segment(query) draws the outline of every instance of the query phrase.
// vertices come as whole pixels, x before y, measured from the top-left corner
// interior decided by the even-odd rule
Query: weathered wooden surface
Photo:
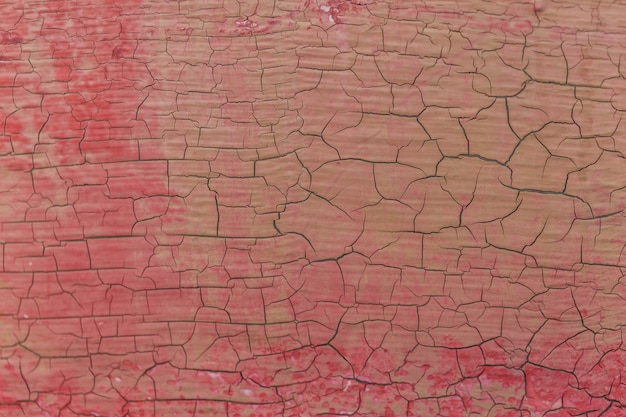
[[[614,417],[626,415],[625,281],[626,191],[626,78],[626,6],[615,1],[465,1],[157,0],[43,1],[11,0],[0,5],[0,416],[143,416],[365,416]]]

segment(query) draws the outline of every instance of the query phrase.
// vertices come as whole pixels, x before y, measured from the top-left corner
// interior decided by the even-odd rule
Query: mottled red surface
[[[501,417],[626,416],[626,252],[626,136],[621,118],[626,110],[625,48],[626,5],[587,0],[475,1],[281,0],[277,1],[171,0],[10,0],[0,5],[0,416],[202,417],[338,416]]]

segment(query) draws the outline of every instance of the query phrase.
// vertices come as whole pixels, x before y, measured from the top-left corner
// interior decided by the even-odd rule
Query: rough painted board
[[[626,151],[625,6],[619,3],[584,0],[488,1],[270,0],[11,0],[0,6],[0,417],[400,416],[439,417],[616,417],[626,415],[626,252]]]

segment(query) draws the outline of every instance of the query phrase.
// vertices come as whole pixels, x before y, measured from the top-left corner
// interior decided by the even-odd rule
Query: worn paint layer
[[[107,417],[225,416],[614,417],[626,415],[626,215],[626,73],[626,6],[619,3],[584,0],[487,1],[269,0],[11,0],[0,5],[0,416]]]

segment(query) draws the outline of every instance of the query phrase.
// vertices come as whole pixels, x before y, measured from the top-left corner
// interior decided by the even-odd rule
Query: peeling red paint
[[[0,414],[8,416],[340,416],[622,416],[626,407],[624,333],[624,152],[621,117],[624,110],[619,17],[626,12],[620,4],[572,5],[552,1],[432,3],[331,0],[283,2],[121,1],[85,2],[16,0],[0,7],[0,248]]]

